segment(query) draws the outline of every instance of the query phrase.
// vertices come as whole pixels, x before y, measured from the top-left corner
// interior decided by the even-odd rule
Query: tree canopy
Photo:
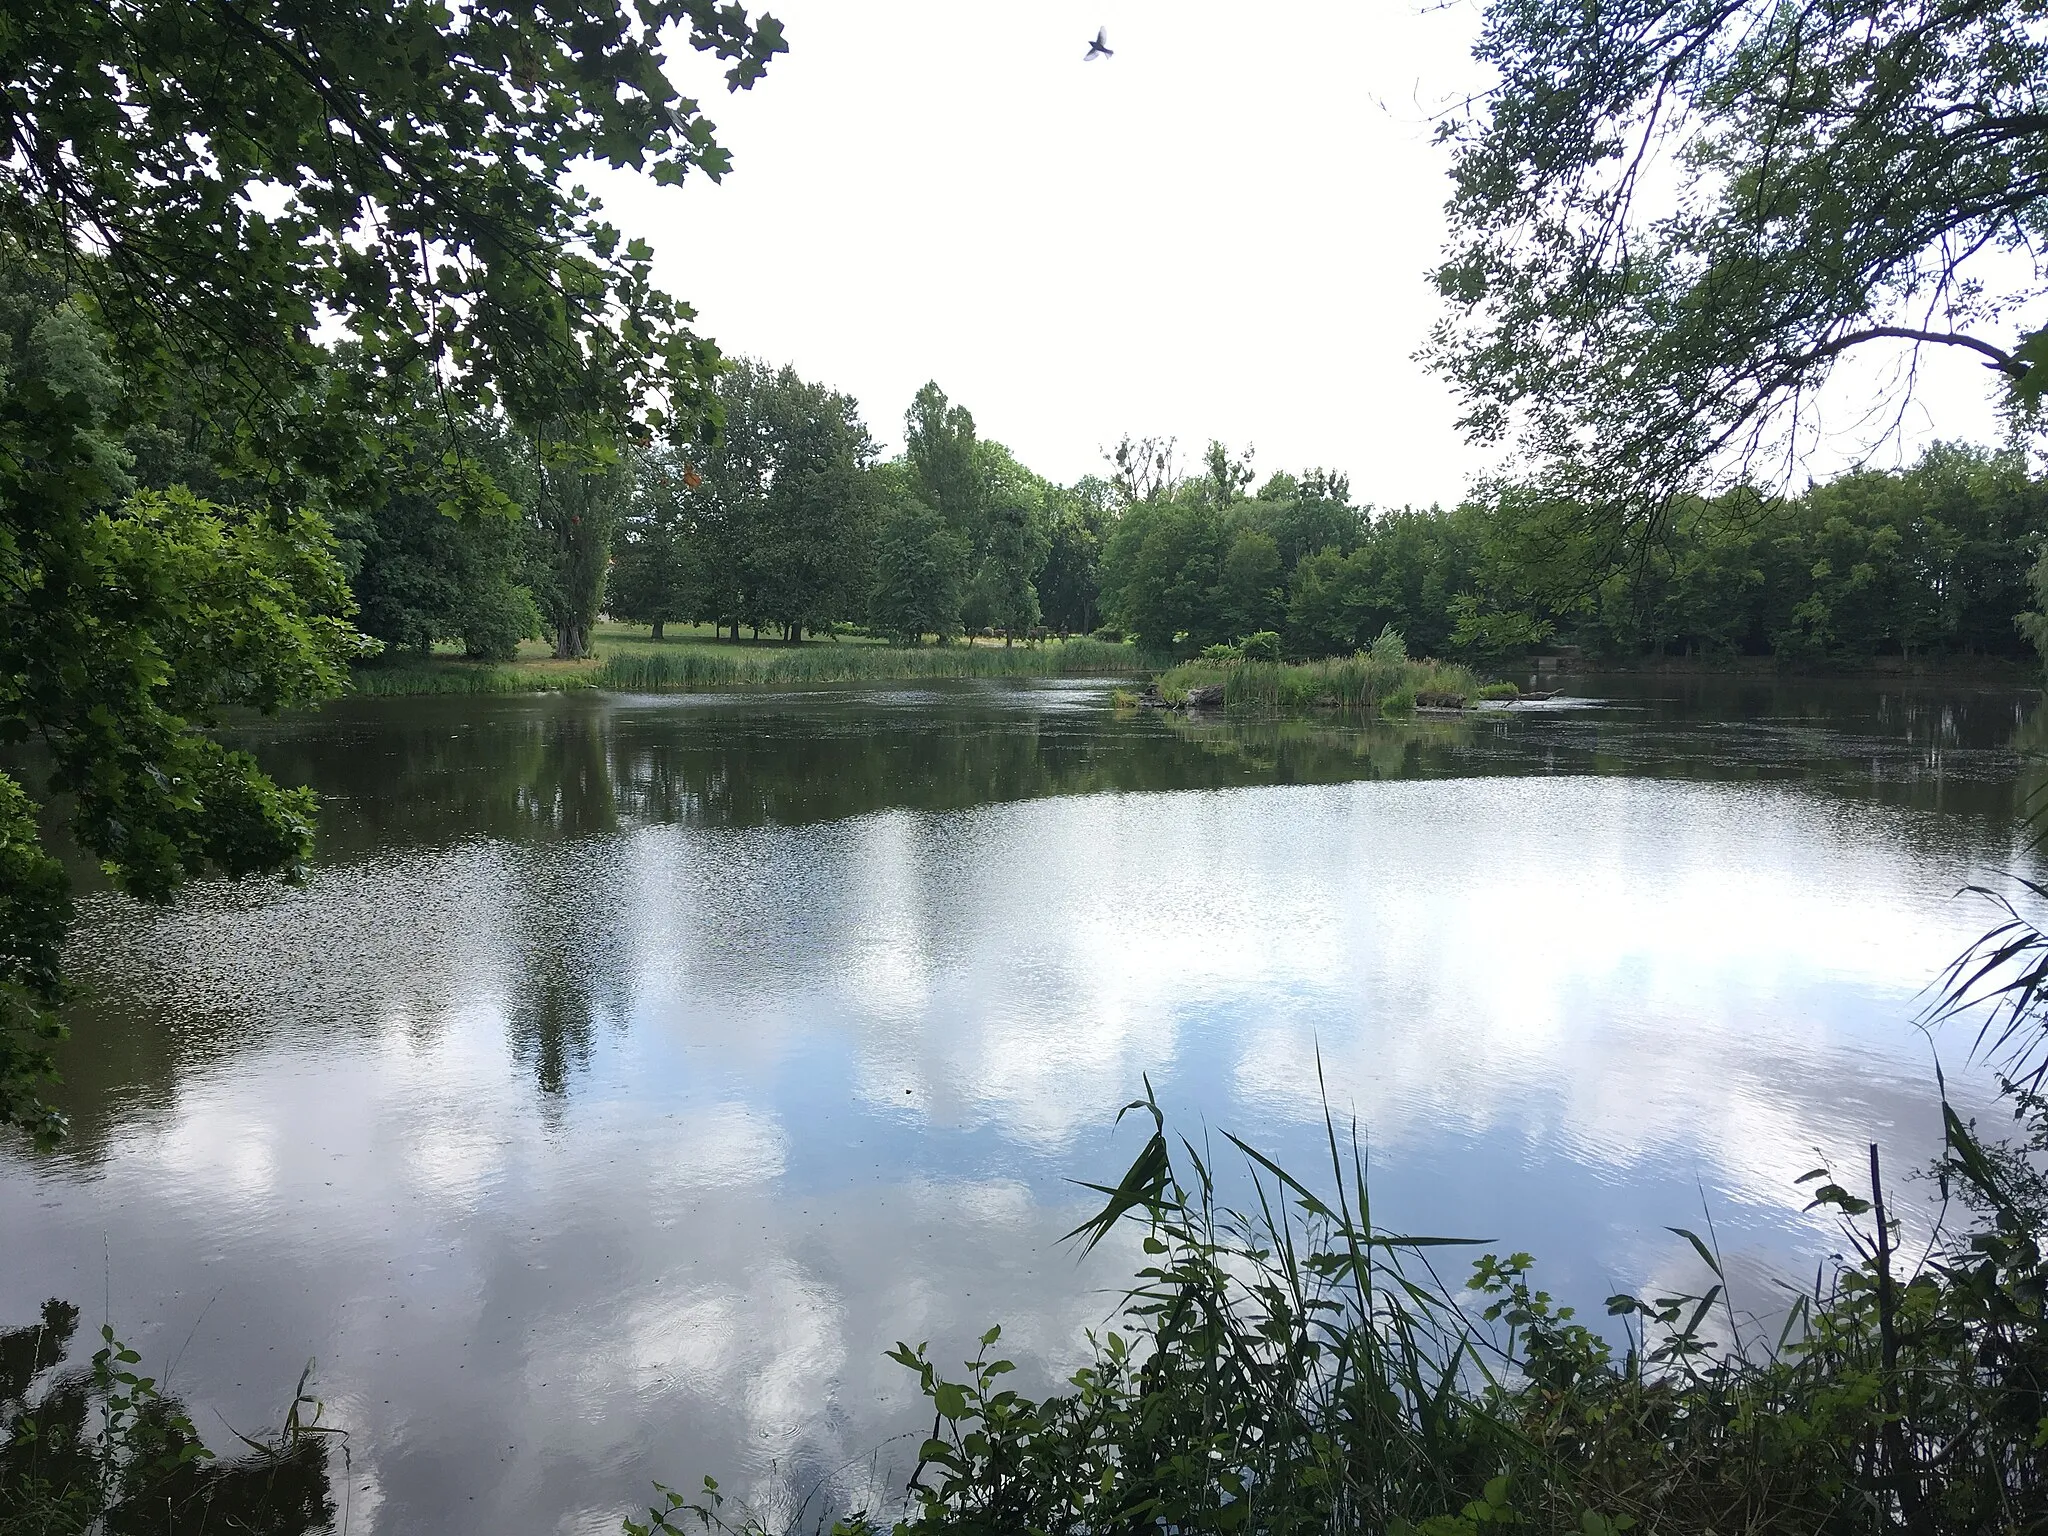
[[[1462,394],[1467,428],[1481,440],[1516,444],[1533,474],[1639,520],[1716,478],[1787,474],[1811,426],[1814,395],[1845,356],[1881,351],[1911,367],[1919,348],[1952,347],[1984,360],[1999,395],[2022,416],[2035,412],[2046,375],[2048,188],[2048,43],[2036,0],[1640,0],[1593,7],[1566,0],[1493,0],[1476,53],[1499,77],[1471,114],[1444,123],[1455,161],[1448,250],[1434,280],[1455,311],[1435,332],[1428,356]]]
[[[693,169],[718,178],[731,164],[700,108],[667,75],[679,48],[716,55],[733,90],[751,86],[783,44],[779,23],[706,0],[553,0],[446,5],[427,0],[260,0],[238,5],[192,5],[180,0],[99,0],[14,10],[0,30],[0,223],[29,254],[85,292],[113,338],[132,390],[196,372],[252,427],[272,418],[314,356],[314,331],[332,321],[357,341],[370,379],[434,379],[500,405],[524,427],[564,420],[696,425],[716,354],[688,330],[689,310],[651,285],[648,246],[621,238],[591,196],[566,180],[578,162],[599,161],[674,182]]]

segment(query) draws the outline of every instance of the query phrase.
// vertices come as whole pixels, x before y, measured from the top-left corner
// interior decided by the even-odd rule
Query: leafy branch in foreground
[[[390,4],[382,0],[262,0],[205,6],[174,0],[103,0],[92,4],[15,8],[0,38],[0,222],[29,254],[84,288],[138,388],[196,374],[214,381],[211,403],[248,428],[284,404],[318,355],[310,337],[325,319],[341,322],[373,378],[438,380],[496,404],[528,429],[568,416],[621,425],[664,407],[692,428],[706,405],[716,353],[688,331],[689,309],[652,286],[647,243],[622,239],[594,198],[567,178],[594,161],[676,183],[692,170],[718,179],[732,163],[698,104],[666,72],[691,50],[722,60],[729,89],[750,88],[784,45],[778,22],[714,0],[568,0]]]

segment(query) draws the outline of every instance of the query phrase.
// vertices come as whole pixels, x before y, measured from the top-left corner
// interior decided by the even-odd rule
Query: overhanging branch
[[[1793,363],[1795,369],[1836,356],[1852,347],[1871,340],[1892,339],[1960,347],[1978,352],[1989,360],[1987,365],[2015,380],[2026,378],[2030,367],[2028,363],[1986,341],[1966,334],[1934,331],[1902,326],[1877,326],[1846,333],[1802,356]]]

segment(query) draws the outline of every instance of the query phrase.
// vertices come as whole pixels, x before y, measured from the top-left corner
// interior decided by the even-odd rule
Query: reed
[[[374,663],[355,668],[351,674],[352,690],[358,696],[383,697],[434,695],[497,695],[572,690],[592,687],[599,665],[598,661],[558,662],[550,660],[503,663],[473,662],[448,656]]]
[[[1425,659],[1385,658],[1364,651],[1351,656],[1296,663],[1197,660],[1171,668],[1157,679],[1162,697],[1179,703],[1194,687],[1222,683],[1226,709],[1248,713],[1272,713],[1320,707],[1370,711],[1397,695],[1470,699],[1480,691],[1477,681],[1464,667]]]
[[[1476,1536],[1510,1527],[1547,1536],[1768,1532],[1794,1536],[2039,1532],[2048,1526],[2048,1330],[2042,1310],[2047,1120],[2038,1097],[2018,1102],[2034,1133],[2029,1149],[1987,1149],[1949,1110],[1950,1152],[1940,1167],[1977,1218],[1907,1261],[1873,1147],[1864,1198],[1822,1172],[1803,1180],[1842,1220],[1845,1252],[1767,1335],[1732,1300],[1715,1245],[1674,1227],[1712,1279],[1694,1294],[1609,1297],[1609,1336],[1584,1325],[1537,1285],[1529,1255],[1476,1252],[1461,1283],[1443,1278],[1458,1250],[1483,1250],[1477,1239],[1392,1233],[1376,1223],[1363,1152],[1326,1114],[1328,1167],[1303,1179],[1231,1136],[1237,1205],[1226,1203],[1208,1152],[1170,1132],[1148,1087],[1132,1108],[1151,1118],[1151,1134],[1098,1213],[1069,1235],[1090,1248],[1124,1221],[1140,1225],[1146,1259],[1124,1301],[1121,1325],[1091,1337],[1092,1359],[1042,1400],[1012,1388],[994,1327],[962,1370],[947,1370],[920,1344],[890,1351],[916,1379],[933,1417],[892,1529],[901,1536],[1007,1532],[1354,1533],[1366,1536]],[[695,1497],[670,1491],[629,1534],[702,1530],[766,1536],[759,1518],[727,1508],[710,1480]],[[852,1536],[886,1528],[864,1511],[834,1526]]]
[[[1139,675],[1157,663],[1134,647],[1079,638],[1036,645],[915,647],[821,643],[787,647],[687,643],[611,650],[593,675],[595,686],[625,692],[669,692],[732,688],[932,679]]]

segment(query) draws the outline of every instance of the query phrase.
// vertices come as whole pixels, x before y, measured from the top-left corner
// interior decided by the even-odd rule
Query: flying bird
[[[1088,46],[1088,51],[1084,57],[1084,62],[1092,62],[1100,58],[1112,57],[1114,51],[1107,45],[1106,28],[1099,28],[1095,37]]]

